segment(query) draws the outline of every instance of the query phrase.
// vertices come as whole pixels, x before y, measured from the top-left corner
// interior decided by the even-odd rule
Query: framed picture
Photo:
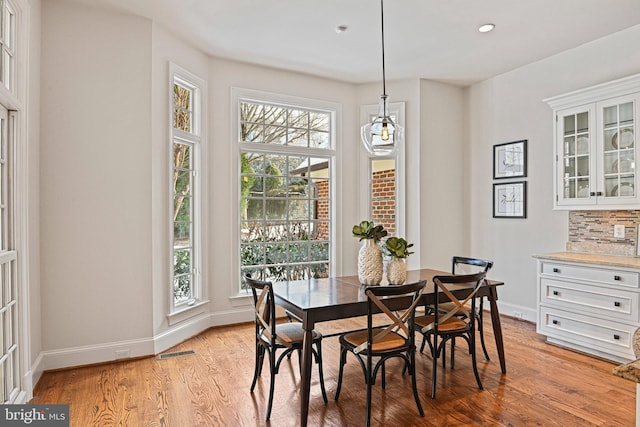
[[[527,173],[527,140],[511,142],[493,145],[493,178],[498,179],[507,178],[526,177]]]
[[[526,181],[518,181],[520,182],[501,183],[493,184],[493,218],[526,218]]]

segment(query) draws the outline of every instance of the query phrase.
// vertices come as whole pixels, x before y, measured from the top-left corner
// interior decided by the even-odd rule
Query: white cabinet
[[[638,154],[636,141],[637,127],[640,120],[638,105],[640,98],[640,74],[545,100],[554,110],[554,166],[554,209],[632,209],[640,207],[640,185],[635,165]]]
[[[537,332],[547,336],[546,341],[619,362],[627,362],[636,359],[633,348],[633,334],[640,325],[640,270],[636,269],[577,263],[545,259],[538,259],[538,309]]]

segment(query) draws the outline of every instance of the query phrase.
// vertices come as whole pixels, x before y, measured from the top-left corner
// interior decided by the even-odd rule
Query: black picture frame
[[[526,201],[527,185],[527,181],[517,181],[515,182],[493,183],[493,218],[527,218],[527,205]]]
[[[515,141],[493,145],[493,179],[521,178],[527,176],[527,140]]]

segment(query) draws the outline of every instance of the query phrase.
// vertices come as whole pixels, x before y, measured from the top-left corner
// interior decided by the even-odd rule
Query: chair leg
[[[321,344],[321,340],[316,343],[317,352],[316,359],[317,364],[318,362],[319,376],[320,383],[323,399],[326,404],[328,401],[325,389],[324,383],[323,372],[322,351]]]
[[[485,358],[488,362],[490,360],[485,343],[484,337],[483,326],[483,305],[484,297],[480,298],[479,309],[478,315],[477,315],[479,335],[480,335],[481,346],[483,350],[485,357]]]
[[[367,414],[366,423],[366,427],[370,427],[371,423],[371,417],[372,385],[373,381],[374,383],[374,378],[372,372],[372,359],[371,355],[367,355],[366,374],[367,391],[366,398],[366,406]],[[384,364],[383,367],[384,370]]]
[[[340,394],[343,376],[343,368],[346,363],[346,354],[347,350],[345,348],[341,348],[340,356],[340,360],[339,375],[334,400],[337,402]]]
[[[412,378],[412,385],[414,397],[420,415],[424,417],[424,411],[421,404],[417,388],[416,374],[415,357],[415,347],[412,347],[409,351],[409,372]]]
[[[469,343],[470,347],[472,347],[472,364],[474,373],[478,386],[480,390],[483,390],[483,385],[482,385],[477,366],[476,350],[475,339],[475,330],[474,328],[471,332],[471,337]]]
[[[260,375],[264,358],[264,348],[256,342],[256,351],[255,364],[254,375],[250,390],[250,392],[253,392],[256,384],[258,376]]]
[[[444,370],[446,367],[446,342],[444,339],[442,342],[441,356],[442,358],[442,366]]]
[[[454,369],[455,351],[455,338],[454,336],[451,340],[451,350],[450,361],[452,371]]]
[[[268,351],[269,355],[270,369],[270,388],[266,418],[267,422],[270,418],[272,407],[274,393],[275,383],[275,366],[276,368],[274,351],[273,349],[270,351]]]
[[[436,384],[437,368],[438,362],[437,364],[438,352],[439,352],[437,342],[437,337],[434,333],[433,341],[434,340],[433,344],[432,353],[432,387],[431,396],[434,400],[436,396]]]
[[[382,389],[385,389],[386,385],[386,381],[385,366],[385,362],[387,361],[383,361],[382,364],[382,369],[381,373],[382,377],[381,385]]]

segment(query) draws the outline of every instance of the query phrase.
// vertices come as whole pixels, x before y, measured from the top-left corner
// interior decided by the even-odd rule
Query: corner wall
[[[640,72],[640,25],[606,37],[471,86],[467,91],[469,110],[469,166],[471,251],[474,255],[494,260],[495,264],[490,276],[504,280],[506,285],[499,290],[504,314],[522,313],[527,320],[535,321],[536,297],[536,264],[533,255],[564,250],[568,235],[568,215],[566,211],[553,211],[553,146],[552,109],[541,100],[549,97]],[[527,219],[492,219],[492,145],[522,139],[528,139]]]
[[[64,360],[67,366],[77,363],[77,359],[69,358],[66,352],[56,353],[58,349],[75,349],[77,354],[94,352],[100,360],[113,360],[115,355],[109,343],[126,343],[132,356],[151,353],[149,339],[152,335],[151,234],[151,168],[149,159],[151,151],[151,23],[146,19],[99,10],[75,3],[46,1],[42,5],[40,191],[40,230],[42,349],[53,360]],[[61,366],[43,366],[47,369]]]

